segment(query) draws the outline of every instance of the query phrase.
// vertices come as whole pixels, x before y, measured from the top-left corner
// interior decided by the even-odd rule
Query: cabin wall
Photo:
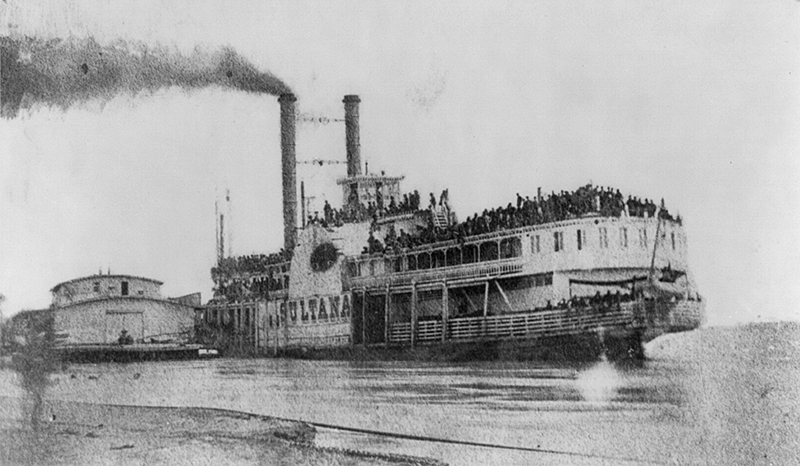
[[[673,222],[663,222],[660,230],[655,219],[614,219],[600,218],[528,232],[523,237],[523,254],[528,258],[526,271],[533,273],[549,271],[562,271],[610,268],[614,269],[637,268],[649,268],[653,257],[654,243],[657,229],[661,235],[655,257],[655,268],[662,268],[669,265],[673,269],[685,271],[688,267],[688,253],[683,228]],[[556,252],[556,233],[560,233],[562,240]],[[581,248],[578,248],[578,230],[582,231]],[[672,239],[673,233],[675,237],[674,249]],[[537,235],[539,247],[536,251]]]
[[[57,306],[65,306],[84,301],[117,296],[123,296],[123,282],[127,283],[127,296],[151,298],[160,298],[160,283],[135,277],[110,275],[112,276],[98,275],[63,283],[54,288],[53,297],[53,304]]]
[[[264,333],[259,337],[259,347],[265,350],[301,347],[312,348],[332,348],[349,346],[351,342],[351,323],[352,313],[356,311],[352,306],[351,296],[346,293],[329,296],[316,296],[301,299],[280,301],[276,300],[265,303],[264,315],[257,318],[263,322]]]
[[[134,298],[112,298],[76,304],[55,310],[55,332],[62,337],[60,344],[116,344],[123,328],[137,343],[154,341],[164,341],[187,342],[193,338],[195,325],[195,308],[168,301]]]
[[[315,248],[325,243],[334,243],[331,234],[321,226],[313,224],[298,232],[297,241],[290,269],[289,296],[292,300],[315,295],[331,295],[341,293],[343,287],[342,278],[342,269],[343,261],[340,253],[336,262],[330,269],[323,271],[313,271],[311,263],[311,257]]]

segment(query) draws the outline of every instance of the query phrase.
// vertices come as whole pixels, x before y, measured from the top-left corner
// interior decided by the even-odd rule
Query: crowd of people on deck
[[[218,262],[217,266],[212,268],[212,275],[253,274],[259,274],[266,273],[271,265],[288,261],[290,259],[282,248],[279,252],[270,254],[256,254],[227,257],[222,259]]]
[[[516,203],[509,203],[505,206],[485,210],[480,214],[476,213],[462,222],[450,225],[444,228],[434,226],[432,221],[425,227],[410,233],[401,230],[399,235],[391,229],[384,239],[385,245],[375,238],[370,239],[363,252],[372,254],[387,250],[407,248],[440,241],[459,240],[475,235],[576,218],[590,214],[595,214],[608,217],[618,217],[622,216],[651,218],[658,214],[659,218],[681,222],[680,215],[675,219],[663,205],[663,199],[660,208],[651,200],[630,196],[625,199],[618,189],[599,187],[589,184],[571,192],[563,191],[545,196],[538,196],[534,199],[517,194]],[[440,199],[439,205],[446,205],[447,190]],[[431,193],[431,209],[436,206],[435,196]]]
[[[270,291],[280,289],[284,286],[282,274],[270,266],[285,262],[290,259],[282,248],[278,253],[268,254],[255,254],[223,258],[212,270],[212,279],[215,283],[214,290],[215,296],[224,296],[231,302],[247,301],[259,297],[267,297]],[[255,275],[261,275],[261,277],[251,278]]]
[[[314,215],[308,215],[307,224],[315,223],[325,227],[331,226],[340,227],[346,223],[350,223],[374,220],[387,216],[400,215],[419,211],[420,201],[420,194],[416,190],[409,194],[404,194],[402,200],[398,202],[394,196],[390,196],[388,203],[384,202],[379,190],[376,194],[376,201],[371,201],[366,204],[359,202],[354,202],[349,206],[337,209],[332,207],[326,199],[324,204],[322,218],[317,211]]]
[[[255,299],[265,299],[269,297],[269,292],[274,289],[280,287],[279,278],[259,277],[261,278],[233,278],[221,279],[215,282],[214,290],[214,297],[218,298],[225,297],[224,302],[244,302],[251,301]]]
[[[638,298],[641,291],[634,289],[629,292],[622,294],[618,290],[613,293],[606,291],[605,295],[597,291],[594,296],[588,297],[578,296],[574,296],[569,299],[561,299],[554,307],[550,302],[545,306],[544,310],[557,309],[563,309],[584,308],[588,306],[593,308],[602,309],[609,309],[619,304],[632,301]]]
[[[591,214],[610,217],[624,216],[650,218],[658,214],[659,218],[681,222],[680,216],[674,218],[664,206],[662,200],[660,209],[653,201],[632,196],[624,197],[619,190],[587,184],[571,192],[563,191],[533,198],[516,195],[516,202],[477,213],[462,222],[434,227],[433,216],[426,226],[412,232],[396,231],[392,225],[382,241],[370,233],[367,245],[362,249],[362,254],[372,254],[405,249],[441,241],[455,240],[462,241],[467,237],[480,234],[571,219]],[[267,254],[256,254],[225,258],[211,271],[217,285],[216,293],[228,296],[258,296],[280,286],[278,277],[267,278],[265,283],[229,279],[229,284],[222,283],[224,277],[255,275],[267,273],[270,266],[290,259],[283,249],[279,253]],[[420,212],[421,198],[420,193],[416,190],[405,195],[399,203],[391,196],[388,203],[384,203],[379,190],[375,202],[366,203],[356,202],[344,208],[335,209],[325,200],[322,219],[316,214],[308,218],[308,223],[318,223],[324,227],[339,226],[349,222],[376,221],[383,216]],[[431,192],[427,208],[432,212],[438,207],[449,212],[448,190],[444,190],[438,198]]]

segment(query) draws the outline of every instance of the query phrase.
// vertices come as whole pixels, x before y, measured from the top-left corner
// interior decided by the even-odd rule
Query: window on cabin
[[[468,264],[477,262],[478,256],[478,247],[473,244],[468,244],[463,246],[462,253],[462,261],[464,264]]]
[[[426,253],[422,253],[418,255],[418,257],[417,264],[419,269],[422,270],[429,269],[431,265],[431,259],[430,254]]]
[[[540,248],[540,235],[536,235],[531,237],[531,249],[532,253],[540,253],[541,249]]]
[[[480,244],[480,260],[481,262],[485,261],[496,260],[498,259],[498,245],[496,241],[491,241]]]
[[[446,253],[446,266],[455,266],[461,264],[461,249],[457,248],[449,248]]]
[[[563,240],[563,232],[559,231],[555,231],[557,232],[554,232],[554,252],[558,252],[564,249]]]
[[[628,241],[627,228],[625,227],[621,227],[620,230],[620,246],[624,248],[628,248]]]
[[[676,249],[675,234],[674,232],[671,232],[671,237],[672,249],[674,250]]]
[[[394,271],[397,272],[402,272],[403,270],[403,262],[404,256],[399,256],[395,258],[394,263]]]
[[[607,228],[605,227],[600,227],[599,230],[599,239],[600,247],[606,249],[604,248],[608,248],[608,239]]]
[[[437,268],[445,266],[445,254],[443,250],[438,250],[431,253],[432,268]]]
[[[517,257],[521,256],[521,241],[519,237],[512,237],[501,240],[500,245],[500,258],[503,259]]]
[[[415,255],[408,255],[407,258],[407,266],[409,271],[412,271],[417,270],[417,259]]]
[[[93,287],[93,291],[95,292],[99,292],[100,290],[100,282],[94,282]]]
[[[127,281],[122,281],[121,284],[121,295],[124,296],[128,296],[129,292],[128,283]]]
[[[533,282],[534,286],[539,287],[547,286],[552,285],[552,273],[545,273],[543,274],[538,274],[533,276]]]
[[[639,241],[640,245],[643,249],[647,247],[647,232],[645,228],[641,228],[640,230],[639,228]]]
[[[289,302],[289,310],[290,318],[292,322],[297,322],[297,302],[295,301],[291,301],[293,302]]]
[[[300,300],[299,303],[301,319],[302,321],[306,321],[309,319],[305,304],[306,304],[304,300]]]
[[[584,239],[582,236],[582,231],[583,230],[580,229],[576,230],[577,234],[577,249],[582,251],[584,243]]]

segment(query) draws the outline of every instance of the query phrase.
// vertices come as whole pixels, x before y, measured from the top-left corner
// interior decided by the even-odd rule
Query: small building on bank
[[[57,284],[51,290],[53,297],[52,306],[54,331],[59,345],[71,345],[115,344],[123,341],[127,343],[188,343],[194,340],[196,310],[201,304],[200,292],[177,298],[162,298],[160,287],[164,283],[153,279],[128,275],[115,275],[109,274],[83,277]]]

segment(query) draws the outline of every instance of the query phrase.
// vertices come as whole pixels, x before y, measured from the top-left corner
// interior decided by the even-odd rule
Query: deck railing
[[[544,337],[579,334],[601,327],[606,328],[636,326],[642,321],[638,316],[641,312],[636,303],[609,309],[592,311],[569,309],[556,310],[495,316],[454,318],[447,322],[447,340],[466,341],[485,339],[505,339],[527,337]],[[417,327],[416,342],[422,344],[441,341],[443,325],[441,321],[419,321]],[[389,342],[398,344],[411,343],[411,323],[390,323]]]
[[[522,258],[513,258],[483,262],[479,262],[454,266],[448,266],[419,270],[371,276],[352,277],[351,281],[354,286],[368,287],[373,286],[385,286],[386,280],[390,279],[393,286],[408,285],[415,281],[423,283],[429,281],[440,280],[455,281],[478,277],[491,277],[521,273],[524,265]]]

